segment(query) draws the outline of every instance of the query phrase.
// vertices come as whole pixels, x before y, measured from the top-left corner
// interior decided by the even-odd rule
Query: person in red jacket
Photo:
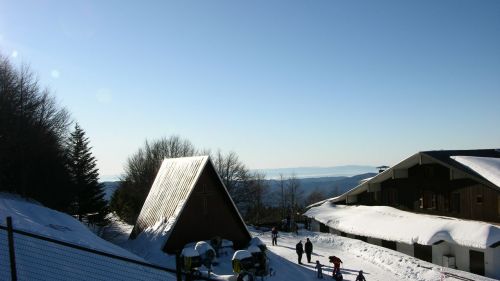
[[[340,272],[340,264],[343,263],[341,259],[335,256],[330,256],[329,259],[330,262],[334,264],[334,268],[332,272],[332,275],[335,279],[336,274]]]

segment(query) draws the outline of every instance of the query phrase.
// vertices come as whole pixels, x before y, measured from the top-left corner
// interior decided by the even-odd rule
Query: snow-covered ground
[[[295,245],[300,240],[304,241],[309,237],[314,246],[312,261],[319,260],[323,266],[325,276],[331,274],[331,266],[328,262],[328,257],[334,255],[340,257],[344,262],[341,270],[346,281],[355,280],[358,270],[364,270],[366,279],[371,281],[376,280],[416,280],[420,281],[441,280],[494,280],[465,272],[441,267],[409,256],[402,253],[374,245],[358,240],[326,233],[319,233],[302,230],[298,234],[280,233],[278,240],[278,246],[271,246],[271,235],[269,231],[263,232],[251,229],[252,235],[262,240],[269,247],[268,256],[270,260],[270,267],[277,273],[273,276],[266,277],[266,280],[275,281],[281,280],[292,281],[298,281],[317,280],[314,264],[307,264],[305,254],[302,259],[303,265],[297,264],[297,256],[295,252]],[[233,252],[229,251],[219,259],[219,265],[212,270],[222,280],[234,280],[230,260]],[[151,253],[143,257],[150,262],[170,267],[174,266],[174,258],[170,257],[158,250],[153,249]],[[117,238],[118,243],[129,249],[135,242],[127,242],[123,243],[124,237],[127,237],[131,226],[126,227],[120,222],[120,226],[111,227],[107,230],[117,230],[122,229],[121,235],[116,233],[108,236]],[[458,278],[442,275],[441,271],[459,276]],[[136,243],[133,247],[139,247]]]
[[[267,244],[270,251],[271,265],[277,271],[276,276],[272,277],[273,280],[316,280],[314,263],[298,265],[295,250],[296,243],[300,240],[304,241],[309,237],[314,247],[313,251],[312,262],[319,260],[321,264],[325,265],[323,274],[331,274],[331,266],[328,262],[328,256],[336,255],[344,261],[341,271],[345,280],[355,280],[358,271],[363,270],[366,279],[371,281],[378,280],[419,280],[423,281],[436,280],[464,280],[464,279],[442,276],[440,267],[395,251],[374,245],[358,240],[326,233],[318,233],[306,231],[299,231],[299,235],[282,233],[278,239],[278,246],[271,246],[271,237],[269,232],[252,232]],[[494,280],[488,278],[461,271],[446,268],[444,271],[471,280]],[[302,261],[306,260],[304,254]]]
[[[441,280],[440,267],[408,256],[401,253],[353,239],[327,234],[300,230],[298,234],[279,233],[278,246],[271,246],[270,232],[262,232],[251,230],[252,235],[259,238],[268,245],[270,266],[276,274],[265,279],[271,281],[285,280],[290,281],[298,281],[317,280],[313,264],[305,263],[307,257],[303,257],[304,265],[298,265],[294,245],[300,240],[304,241],[308,236],[314,245],[313,261],[319,260],[324,266],[324,274],[328,275],[332,271],[327,256],[336,255],[344,261],[342,270],[345,280],[355,280],[356,274],[361,268],[364,272],[367,280]],[[147,268],[40,240],[15,235],[16,255],[20,280],[53,280],[54,276],[67,280],[175,280],[172,275]],[[113,245],[96,236],[81,223],[70,216],[44,207],[13,195],[0,193],[0,217],[12,216],[15,228],[122,256],[141,259],[128,251],[135,242],[127,240],[132,227],[111,216],[112,223],[102,233],[103,237],[117,245]],[[224,254],[218,259],[219,263],[213,270],[219,280],[235,280],[231,265],[232,249],[226,249]],[[150,248],[150,251],[143,251],[142,259],[174,269],[175,263],[174,257],[164,254],[160,248]],[[8,258],[7,251],[0,251],[0,280],[9,279]],[[493,280],[457,270],[445,269],[445,271],[470,280]],[[1,235],[0,247],[6,249],[6,235],[4,230]],[[445,280],[455,280],[448,276]]]

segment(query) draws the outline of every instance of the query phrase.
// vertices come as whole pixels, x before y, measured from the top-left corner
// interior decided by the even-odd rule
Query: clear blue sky
[[[62,105],[66,106],[88,134],[103,175],[120,175],[127,157],[137,150],[145,140],[176,134],[190,140],[198,147],[236,151],[250,168],[265,168],[354,164],[393,164],[420,150],[485,148],[500,147],[500,1],[321,1],[207,1],[38,1],[0,1],[0,50],[16,63],[27,62],[39,76],[41,84],[50,87]]]

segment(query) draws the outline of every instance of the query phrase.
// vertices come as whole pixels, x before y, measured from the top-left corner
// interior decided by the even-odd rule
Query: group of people
[[[304,246],[301,239],[296,245],[296,251],[298,258],[298,263],[302,265],[302,257],[304,253],[306,254],[307,262],[311,264],[311,258],[313,250],[313,245],[309,238],[307,238]],[[333,263],[333,267],[332,276],[336,281],[342,281],[343,279],[342,275],[340,271],[340,264],[343,264],[342,260],[335,256],[329,256],[329,262]],[[278,230],[273,226],[271,233],[272,241],[272,245],[277,247]],[[323,275],[322,270],[323,265],[317,259],[315,267],[317,271],[317,278],[323,279]],[[361,269],[356,277],[356,281],[366,281],[366,280]]]
[[[307,240],[304,246],[302,245],[302,241],[299,241],[296,245],[296,252],[298,256],[298,263],[301,264],[302,264],[301,260],[304,252],[306,253],[306,255],[308,263],[311,263],[311,257],[313,249],[313,246],[311,241],[310,241],[308,237]]]
[[[313,246],[311,241],[307,237],[306,242],[303,247],[301,239],[296,245],[296,252],[298,256],[298,263],[301,264],[302,256],[305,251],[308,263],[311,263],[311,257],[313,250]],[[343,264],[342,260],[335,256],[330,256],[329,259],[330,263],[333,263],[333,267],[332,276],[336,281],[342,281],[343,279],[342,275],[340,271],[340,265]],[[322,270],[323,265],[317,259],[315,267],[317,271],[317,278],[323,279],[323,275]],[[360,270],[356,279],[356,281],[366,281],[362,270]]]

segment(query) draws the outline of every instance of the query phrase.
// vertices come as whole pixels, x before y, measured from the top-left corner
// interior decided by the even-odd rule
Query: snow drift
[[[314,218],[318,221],[330,227],[340,231],[352,234],[411,244],[416,243],[424,245],[431,245],[439,241],[443,241],[464,246],[485,249],[500,240],[500,228],[487,223],[463,220],[447,217],[442,217],[412,213],[385,206],[354,206],[336,205],[326,202],[320,206],[312,208],[305,213],[306,216]]]

